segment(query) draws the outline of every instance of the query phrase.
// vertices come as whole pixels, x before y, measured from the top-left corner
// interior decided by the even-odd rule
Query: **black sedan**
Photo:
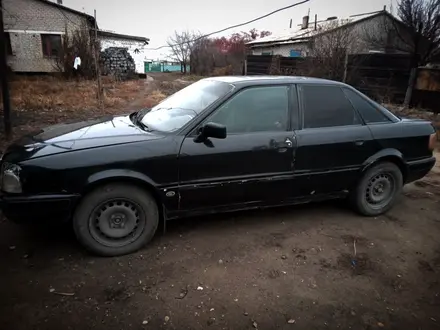
[[[91,252],[104,256],[114,256],[134,252],[151,240],[160,222],[191,215],[293,204],[333,198],[347,198],[356,211],[366,216],[376,216],[389,210],[402,190],[403,185],[426,175],[434,165],[433,149],[436,138],[435,130],[429,122],[399,118],[350,86],[337,82],[311,78],[262,76],[258,77],[220,77],[201,80],[181,90],[154,107],[127,115],[80,123],[54,126],[26,136],[12,144],[3,155],[1,163],[1,208],[6,217],[16,222],[70,221],[79,240]]]

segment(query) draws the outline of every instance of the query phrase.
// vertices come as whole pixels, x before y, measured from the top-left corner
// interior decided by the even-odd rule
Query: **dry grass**
[[[31,131],[53,124],[90,119],[109,114],[118,114],[126,111],[145,89],[145,80],[138,80],[119,82],[107,77],[103,77],[104,102],[100,105],[97,98],[97,86],[95,81],[85,80],[65,80],[54,77],[18,77],[10,82],[10,90],[12,113],[13,133],[12,140]],[[3,130],[0,126],[0,150],[4,148]],[[0,104],[0,117],[3,110]]]
[[[223,76],[232,75],[233,73],[233,69],[232,65],[228,65],[228,66],[217,68],[215,68],[212,74],[214,76]]]
[[[151,101],[153,105],[155,105],[157,104],[161,101],[167,97],[167,96],[164,92],[159,89],[155,89],[157,90],[153,90],[149,95],[149,101]]]
[[[85,80],[81,80],[77,81],[73,80],[66,81],[54,77],[24,78],[19,77],[10,83],[11,105],[14,111],[50,111],[54,110],[73,111],[80,111],[97,110],[100,108],[97,98],[97,85],[95,81]],[[105,96],[103,105],[106,107],[120,107],[133,100],[144,86],[141,80],[122,82],[117,82],[111,79],[103,79],[103,87]]]
[[[404,108],[401,106],[399,106],[391,104],[385,104],[384,106],[395,114],[402,117],[413,118],[415,118],[427,120],[432,122],[435,127],[439,130],[440,130],[440,117],[439,115],[428,110],[417,108]]]
[[[203,76],[202,76],[190,74],[191,75],[182,75],[180,79],[185,80],[183,81],[187,81],[194,82],[200,80],[207,77]]]

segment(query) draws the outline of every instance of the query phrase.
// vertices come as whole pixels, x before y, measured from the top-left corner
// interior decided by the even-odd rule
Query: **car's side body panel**
[[[188,137],[184,140],[179,157],[179,192],[181,197],[180,210],[186,210],[200,208],[214,207],[223,205],[244,203],[267,199],[284,199],[289,196],[293,178],[294,142],[293,132],[263,132],[246,135],[229,135],[225,140],[210,139],[203,143],[195,143],[193,137]],[[290,139],[291,145],[285,143],[285,139]]]
[[[210,209],[219,207],[253,203],[264,201],[268,203],[289,199],[292,190],[295,186],[292,181],[293,177],[294,155],[296,147],[296,140],[292,127],[292,110],[297,117],[297,105],[296,100],[292,100],[296,95],[296,90],[292,89],[290,85],[278,84],[279,87],[284,87],[287,92],[287,102],[288,112],[285,123],[288,128],[284,131],[267,131],[248,133],[229,134],[225,139],[208,139],[202,142],[195,141],[199,127],[207,119],[206,115],[200,117],[185,134],[185,138],[182,144],[179,155],[179,191],[180,197],[179,212],[210,212]],[[224,104],[246,90],[273,86],[271,83],[247,86],[237,86],[232,94],[223,100],[213,108],[206,111],[211,114]]]
[[[161,201],[171,210],[178,207],[178,196],[165,197],[167,188],[176,188],[178,184],[178,173],[177,154],[182,140],[181,136],[171,136],[158,139],[153,143],[146,141],[116,145],[92,149],[86,149],[54,155],[49,158],[44,157],[32,159],[21,163],[26,169],[24,187],[29,194],[50,194],[61,191],[69,193],[83,195],[91,186],[111,180],[136,180],[140,183],[153,187],[157,190],[158,194],[163,197]],[[47,175],[42,176],[37,174],[42,167]]]
[[[301,187],[300,195],[328,193],[345,190],[351,186],[358,176],[359,170],[367,159],[373,154],[381,149],[372,137],[371,133],[367,126],[348,126],[346,127],[338,127],[301,130],[297,132],[298,144],[295,163],[295,176],[297,184]]]
[[[432,156],[432,152],[428,149],[429,137],[432,133],[436,133],[433,127],[428,121],[403,119],[402,121],[396,123],[384,124],[378,124],[368,125],[372,133],[374,138],[379,144],[381,149],[395,149],[399,151],[405,161],[410,161],[424,158]]]

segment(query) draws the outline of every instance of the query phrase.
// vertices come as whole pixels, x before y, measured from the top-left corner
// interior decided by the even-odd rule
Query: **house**
[[[46,0],[3,0],[4,29],[5,29],[7,44],[8,64],[13,72],[26,72],[41,73],[57,71],[56,64],[56,58],[59,57],[62,47],[62,37],[66,32],[71,33],[78,29],[85,28],[90,29],[94,28],[95,22],[94,17],[78,11],[69,8],[62,5],[60,0],[57,3]]]
[[[13,72],[32,73],[47,73],[60,71],[60,67],[57,63],[62,51],[63,37],[66,33],[70,35],[79,30],[85,29],[90,36],[94,37],[95,21],[93,16],[72,9],[63,5],[61,0],[54,2],[47,0],[3,0],[3,14],[7,45],[6,44],[8,65]],[[143,72],[143,58],[142,49],[150,40],[142,37],[130,36],[99,30],[98,35],[102,50],[112,47],[126,47],[135,60],[137,72]]]
[[[251,50],[253,55],[279,55],[287,57],[302,57],[313,56],[313,51],[315,46],[331,42],[339,38],[337,42],[346,48],[350,54],[358,53],[395,53],[402,49],[398,39],[390,35],[383,35],[384,32],[389,34],[396,30],[386,27],[396,23],[398,27],[403,29],[402,24],[399,20],[385,10],[368,13],[353,15],[343,19],[339,19],[335,16],[319,21],[318,21],[315,15],[315,21],[309,23],[309,16],[304,16],[302,24],[293,28],[285,30],[281,33],[267,36],[247,43],[247,45]]]
[[[149,39],[144,37],[134,36],[119,34],[107,31],[99,30],[98,33],[98,37],[101,46],[101,50],[105,51],[106,49],[113,48],[126,48],[128,52],[134,60],[135,66],[135,71],[140,74],[145,73],[144,64],[144,60],[146,56],[145,50],[145,46],[149,44]]]

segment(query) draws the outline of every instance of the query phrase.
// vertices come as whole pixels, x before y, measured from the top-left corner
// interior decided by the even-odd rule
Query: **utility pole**
[[[94,55],[96,71],[98,88],[98,92],[97,96],[99,101],[100,106],[102,103],[102,86],[101,82],[100,65],[98,59],[99,50],[98,47],[98,33],[96,15],[96,8],[94,11],[95,26],[94,27],[95,32],[94,49]]]
[[[4,124],[5,134],[7,139],[9,139],[12,132],[10,115],[11,111],[10,102],[7,72],[7,56],[6,41],[4,29],[2,0],[0,0],[0,77],[2,88],[3,110]]]

